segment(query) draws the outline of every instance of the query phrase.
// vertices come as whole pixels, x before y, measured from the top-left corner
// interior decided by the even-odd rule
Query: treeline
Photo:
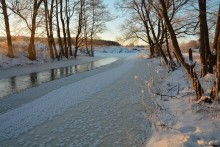
[[[90,56],[95,56],[93,51],[95,43],[95,39],[98,33],[102,32],[105,27],[105,23],[111,20],[110,14],[107,10],[102,0],[33,0],[11,0],[9,1],[1,0],[0,10],[2,15],[4,19],[5,33],[7,37],[8,49],[8,57],[15,58],[12,44],[11,29],[11,25],[15,26],[23,31],[22,33],[26,32],[26,33],[30,34],[29,41],[28,52],[28,56],[30,60],[34,60],[37,58],[36,55],[35,46],[36,34],[39,32],[47,32],[43,34],[45,35],[47,40],[51,58],[53,59],[57,58],[59,59],[63,57],[69,58],[71,56],[77,57],[77,53],[79,48],[83,46],[86,48],[87,52]],[[18,23],[23,22],[18,26],[17,24],[13,24],[11,18],[13,15],[13,22],[15,19]]]
[[[104,40],[94,39],[93,42],[95,46],[121,46],[121,44],[115,41]],[[88,40],[88,42],[91,42],[91,40]]]
[[[121,46],[121,44],[115,41],[106,40],[94,39],[93,42],[94,46]],[[21,41],[27,42],[29,41],[29,37],[25,36],[12,36],[12,42]],[[43,43],[47,43],[48,39],[43,37],[35,37],[35,41],[38,42]],[[7,41],[5,37],[0,37],[0,42],[4,42]],[[72,41],[72,45],[75,46],[75,39],[73,36]],[[58,43],[58,38],[54,38],[56,45],[60,45]],[[85,42],[84,44],[82,43],[81,47],[84,48],[85,48]],[[87,39],[89,40],[87,40],[90,45],[91,40]],[[63,41],[63,38],[62,39]]]
[[[177,63],[173,59],[174,57],[185,70],[187,75],[191,81],[194,90],[196,94],[196,100],[200,100],[204,95],[208,95],[205,91],[200,82],[207,74],[215,74],[215,81],[213,85],[212,90],[209,94],[212,99],[218,100],[218,98],[220,87],[220,2],[213,0],[206,1],[206,0],[166,0],[124,0],[118,3],[121,9],[131,14],[124,27],[126,33],[127,39],[132,38],[137,38],[149,44],[151,57],[160,56],[164,59],[165,64],[171,68],[169,69],[175,70]],[[193,60],[190,54],[190,62],[187,62],[183,56],[179,40],[191,35],[196,35],[200,38],[198,42],[200,57],[200,79],[195,68],[196,64]],[[213,36],[213,48],[210,47],[210,37]],[[172,50],[170,47],[170,43],[172,43]],[[212,101],[206,99],[208,102]]]

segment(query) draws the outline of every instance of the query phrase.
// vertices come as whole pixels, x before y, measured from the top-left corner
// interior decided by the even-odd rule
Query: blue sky
[[[109,12],[113,15],[116,16],[118,16],[118,18],[113,20],[114,21],[109,22],[105,25],[107,25],[107,30],[105,31],[101,34],[99,36],[101,39],[117,41],[117,37],[118,38],[122,36],[122,32],[120,27],[123,23],[123,22],[125,19],[125,17],[122,17],[123,15],[121,11],[116,9],[114,5],[115,5],[115,3],[119,1],[119,2],[122,0],[103,0],[104,2],[108,7]],[[220,0],[207,0],[208,7],[211,2],[211,6],[212,6],[216,4],[217,8]]]
[[[107,30],[103,32],[103,34],[98,35],[103,39],[108,40],[117,41],[117,38],[121,36],[121,32],[120,27],[122,24],[125,18],[120,16],[123,14],[121,13],[119,9],[118,11],[114,6],[117,1],[121,1],[119,0],[104,0],[104,5],[105,3],[108,7],[109,12],[114,16],[118,16],[119,17],[115,19],[110,22],[109,22],[106,24],[107,28]]]

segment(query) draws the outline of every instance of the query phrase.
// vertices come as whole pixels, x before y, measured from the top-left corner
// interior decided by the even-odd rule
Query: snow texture
[[[103,88],[112,83],[124,74],[130,70],[134,66],[130,62],[126,62],[120,66],[112,69],[103,73],[98,74],[87,78],[77,82],[60,88],[51,92],[32,102],[1,115],[0,118],[1,125],[0,126],[0,141],[14,137],[16,137],[20,134],[32,128],[37,125],[39,125],[46,121],[50,120],[56,115],[60,115],[64,113],[68,108],[76,105],[85,100],[90,96],[95,93],[99,91]]]
[[[168,129],[163,129],[159,131],[155,131],[150,139],[147,144],[148,147],[169,146],[181,147],[184,146],[188,147],[211,146],[220,146],[220,126],[219,128],[220,120],[219,113],[220,107],[214,104],[206,104],[195,101],[195,93],[193,90],[192,85],[190,81],[185,73],[184,69],[180,67],[173,72],[166,74],[166,70],[160,73],[159,73],[162,79],[162,83],[157,87],[161,93],[168,96],[159,97],[158,99],[163,100],[162,105],[164,110],[166,110],[175,117],[173,119],[177,120],[175,124],[168,126]],[[209,74],[204,78],[200,79],[202,86],[207,94],[210,90],[210,86],[214,83],[212,83],[213,79],[212,80]],[[151,66],[156,66],[157,62],[153,62]],[[202,98],[203,99],[208,97],[205,94]],[[199,71],[198,65],[196,71]],[[193,57],[196,58],[197,54]],[[169,115],[167,114],[165,118]],[[173,121],[172,119],[169,121]]]

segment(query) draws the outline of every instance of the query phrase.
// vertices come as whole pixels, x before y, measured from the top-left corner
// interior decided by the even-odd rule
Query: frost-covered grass
[[[0,55],[0,69],[10,68],[11,67],[28,65],[33,64],[42,64],[46,62],[51,62],[52,60],[50,57],[49,49],[48,49],[47,45],[40,43],[36,43],[35,48],[36,46],[36,51],[37,59],[33,61],[32,61],[28,59],[28,55],[27,51],[28,43],[24,42],[16,42],[14,43],[13,43],[15,58],[11,58],[7,57],[7,54],[6,45],[2,44],[4,45],[1,44],[0,49],[1,50]]]
[[[68,109],[84,101],[88,98],[93,94],[100,91],[100,90],[114,82],[116,80],[133,67],[133,65],[129,63],[125,63],[120,66],[99,74],[92,76],[80,81],[65,86],[51,92],[30,103],[1,115],[0,116],[0,121],[3,123],[0,126],[0,141],[16,137],[21,134],[34,127],[52,119],[55,115],[61,115]]]
[[[148,65],[149,71],[153,70],[152,67],[161,67],[157,71],[158,75],[152,75],[152,79],[139,79],[140,84],[142,89],[143,98],[143,104],[145,108],[145,115],[154,130],[154,132],[151,138],[147,144],[148,147],[157,146],[214,146],[220,146],[220,112],[220,107],[215,104],[207,104],[201,103],[194,101],[195,97],[195,93],[192,88],[192,84],[185,73],[184,69],[180,67],[174,71],[168,73],[168,70],[164,68],[158,60],[150,59],[152,64]],[[209,93],[214,79],[213,80],[214,75],[209,74],[205,78],[201,78],[200,80],[205,93]],[[196,53],[195,57],[194,55],[195,60],[200,61]],[[198,63],[196,71],[199,73],[199,61]],[[144,94],[148,91],[150,95]]]

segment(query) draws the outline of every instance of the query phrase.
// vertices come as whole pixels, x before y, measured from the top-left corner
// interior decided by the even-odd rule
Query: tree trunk
[[[7,56],[11,58],[14,58],[14,55],[13,50],[11,37],[10,30],[9,20],[8,16],[6,3],[5,0],[1,0],[2,7],[4,18],[6,31],[7,39],[8,51]]]
[[[204,92],[199,81],[196,73],[194,67],[195,69],[195,63],[194,65],[190,65],[186,63],[183,57],[177,40],[176,35],[172,26],[169,19],[167,12],[166,6],[164,0],[159,0],[160,3],[162,7],[162,15],[165,23],[168,30],[173,44],[174,50],[175,56],[176,54],[177,59],[184,68],[190,79],[192,81],[193,87],[196,93],[196,100],[199,100]]]
[[[84,0],[80,0],[80,6],[79,10],[80,8],[79,12],[78,23],[78,28],[76,37],[75,46],[74,57],[76,58],[77,57],[77,53],[79,48],[80,35],[82,30],[83,25],[82,27],[82,20],[83,12]]]
[[[53,52],[54,52],[56,58],[58,58],[58,55],[55,42],[53,32],[53,20],[54,6],[54,0],[51,0],[51,6],[50,10],[49,19],[48,18],[49,22],[49,30],[51,38],[51,41],[50,39],[53,48]]]
[[[72,48],[72,44],[70,30],[70,15],[68,13],[69,10],[70,12],[69,7],[69,1],[66,0],[66,16],[67,30],[67,41],[69,50],[70,56],[73,56]]]
[[[220,4],[219,6],[218,15],[216,27],[215,35],[213,45],[213,51],[216,50],[217,50],[217,46],[218,42],[217,44],[218,40],[218,35],[220,31]]]
[[[54,6],[54,0],[51,0],[51,5],[49,17],[48,19],[49,23],[49,29],[51,40],[50,41],[52,45],[52,47],[54,54],[55,57],[58,58],[58,55],[55,42],[53,32],[53,20]]]
[[[208,65],[210,61],[211,53],[209,43],[209,36],[207,23],[206,14],[206,0],[199,0],[199,12],[200,30],[199,48],[200,53],[201,67],[201,77],[204,77],[208,72],[208,67],[211,72],[213,67],[212,65]]]
[[[210,96],[217,101],[218,99],[218,97],[220,89],[220,32],[219,30],[218,35],[217,47],[216,49],[217,55],[216,70],[216,80],[211,91]]]
[[[93,34],[92,32],[90,38],[91,36],[90,40],[91,38],[90,51],[92,53],[90,53],[92,57],[94,57],[93,44],[94,44],[93,39]],[[93,30],[92,29],[92,31],[93,31]]]
[[[58,41],[60,49],[59,54],[58,56],[60,57],[58,59],[64,55],[64,51],[61,37],[60,32],[59,20],[58,11],[58,0],[56,0],[56,18],[57,32]]]
[[[218,101],[218,97],[220,88],[219,89],[220,85],[220,31],[218,37],[217,53],[217,57],[216,72],[216,87],[215,100]]]
[[[165,54],[159,41],[158,42],[158,37],[157,39],[156,35],[154,31],[154,27],[150,19],[150,16],[148,11],[146,15],[147,16],[150,26],[153,37],[156,42],[156,48],[159,49],[159,52],[162,56],[166,64],[168,64],[168,60]],[[159,27],[158,29],[160,29]],[[159,30],[158,31],[159,33]]]
[[[46,0],[44,0],[45,13],[45,17],[46,29],[47,36],[49,49],[50,51],[50,55],[53,60],[55,58],[53,48],[52,41],[51,43],[52,40],[49,30],[48,24],[49,26],[48,20],[49,16],[48,12],[49,14],[48,10],[49,12],[48,7],[48,1]]]
[[[64,1],[60,0],[60,17],[62,26],[63,36],[64,42],[63,40],[64,46],[64,54],[67,59],[68,57],[69,53],[68,55],[67,41],[66,37],[65,22],[63,16],[63,4],[62,6],[63,2]]]
[[[171,54],[170,51],[168,37],[168,33],[166,28],[165,27],[164,31],[166,46],[169,59],[169,66],[172,71],[174,71],[176,66],[175,62],[174,62]]]
[[[31,34],[30,41],[28,48],[29,59],[32,60],[36,60],[36,56],[35,45],[35,39],[36,23],[36,19],[38,10],[37,5],[37,1],[35,1],[34,4],[34,10],[32,20]]]
[[[154,44],[150,35],[150,31],[147,19],[146,15],[143,15],[144,20],[143,18],[145,28],[147,35],[148,41],[150,46],[150,50],[151,56],[154,56],[155,55]],[[144,6],[144,10],[147,15],[148,11],[146,5],[145,0],[142,0],[142,5]],[[142,13],[144,13],[143,11]]]
[[[67,31],[68,37],[67,35],[68,39],[68,46],[70,54],[70,56],[73,56],[72,47],[72,41],[70,33],[69,22],[68,20],[67,25]]]

